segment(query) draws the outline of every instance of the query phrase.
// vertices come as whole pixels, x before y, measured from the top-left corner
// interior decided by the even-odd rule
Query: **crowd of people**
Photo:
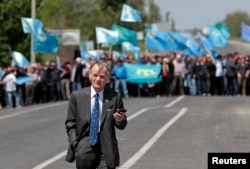
[[[126,70],[123,63],[129,63],[136,64],[138,61],[131,56],[126,58],[104,57],[100,58],[107,61],[112,67],[112,77],[107,85],[110,85],[111,88],[122,93],[124,98],[135,97],[169,97],[177,95],[208,96],[214,95],[229,96],[240,95],[245,96],[250,95],[250,57],[236,53],[231,53],[224,56],[220,55],[215,59],[209,55],[205,55],[201,57],[188,57],[175,53],[168,53],[170,54],[146,56],[141,57],[140,64],[152,64],[161,66],[162,70],[160,74],[162,81],[155,83],[147,83],[139,84],[126,82]],[[2,108],[16,107],[17,108],[28,105],[51,102],[61,101],[69,99],[72,91],[80,89],[90,85],[88,74],[90,66],[96,61],[92,59],[85,61],[77,56],[73,61],[63,62],[59,68],[56,61],[51,61],[45,64],[41,63],[33,64],[24,68],[20,68],[15,66],[11,67],[3,67],[1,68],[4,73],[1,77],[0,89],[0,99]],[[29,76],[33,79],[21,84],[16,84],[16,78]]]

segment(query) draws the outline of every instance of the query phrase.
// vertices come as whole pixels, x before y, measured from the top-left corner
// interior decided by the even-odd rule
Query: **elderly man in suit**
[[[67,118],[65,124],[69,142],[70,145],[66,157],[66,161],[71,162],[75,160],[77,169],[115,169],[120,164],[118,144],[115,128],[122,130],[127,126],[127,121],[125,113],[121,94],[114,91],[107,87],[106,85],[109,81],[111,73],[110,65],[103,61],[98,61],[91,66],[89,74],[89,78],[91,82],[91,86],[73,92],[69,102]]]

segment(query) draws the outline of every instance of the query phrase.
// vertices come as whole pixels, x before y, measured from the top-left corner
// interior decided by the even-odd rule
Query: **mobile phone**
[[[124,113],[128,110],[124,109],[119,109],[118,108],[119,112],[124,112]]]

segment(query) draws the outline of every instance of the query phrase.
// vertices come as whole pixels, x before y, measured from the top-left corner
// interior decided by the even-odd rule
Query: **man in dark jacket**
[[[73,92],[69,102],[67,118],[65,124],[70,145],[66,157],[66,161],[71,162],[75,160],[77,169],[115,169],[120,164],[118,145],[115,129],[117,128],[122,130],[126,127],[127,121],[124,109],[122,98],[120,94],[105,86],[109,82],[111,71],[110,67],[105,61],[100,61],[93,64],[90,69],[89,76],[91,82],[91,86]]]

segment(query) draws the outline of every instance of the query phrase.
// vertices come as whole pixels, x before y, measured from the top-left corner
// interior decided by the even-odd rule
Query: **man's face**
[[[109,73],[106,67],[104,67],[101,69],[97,66],[99,65],[94,65],[90,72],[89,77],[93,87],[97,92],[99,92],[103,90],[106,84],[107,82],[108,84],[109,78]]]

